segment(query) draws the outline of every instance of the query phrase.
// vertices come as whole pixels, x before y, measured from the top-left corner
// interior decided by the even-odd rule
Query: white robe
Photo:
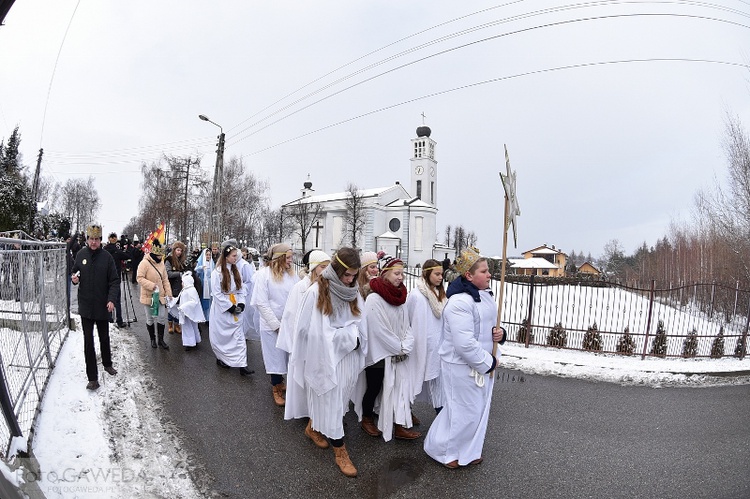
[[[202,294],[201,299],[211,301],[211,276],[215,267],[215,264],[212,258],[205,258],[205,250],[203,250],[197,260],[195,269],[202,283]],[[210,307],[209,312],[205,317],[206,321],[210,320]]]
[[[439,350],[441,361],[441,374],[445,398],[443,410],[436,417],[427,434],[424,445],[425,452],[438,462],[445,464],[457,459],[461,467],[481,457],[488,422],[494,382],[494,376],[485,374],[492,366],[492,327],[496,324],[497,306],[493,297],[488,291],[480,291],[481,303],[475,303],[469,294],[463,293],[451,296],[443,312],[443,336]],[[478,386],[477,379],[483,380],[483,386]]]
[[[296,320],[301,304],[303,295],[311,285],[309,274],[296,283],[290,292],[282,315],[276,346],[286,352],[291,353],[294,334],[294,328]]]
[[[270,267],[265,267],[256,273],[251,303],[257,310],[260,316],[260,333],[263,358],[267,374],[287,374],[288,353],[281,349],[276,347],[277,338],[285,305],[292,287],[300,280],[298,276],[285,273],[280,281],[276,281],[272,275]]]
[[[414,347],[414,338],[409,325],[406,307],[390,305],[378,293],[372,292],[366,299],[364,317],[361,328],[367,339],[366,365],[369,366],[383,360],[385,365],[382,391],[379,397],[380,405],[378,428],[382,433],[385,441],[391,440],[394,422],[409,428],[413,425],[411,415],[411,405],[414,401],[416,380],[419,376],[416,368],[416,363],[411,357]],[[400,362],[392,362],[392,356],[408,354],[407,358]],[[365,378],[364,371],[360,377]]]
[[[211,291],[212,297],[209,327],[209,337],[212,348],[217,358],[232,367],[247,367],[247,348],[243,328],[242,314],[233,315],[226,311],[233,306],[230,295],[234,293],[235,303],[243,303],[247,305],[244,287],[237,288],[233,278],[230,279],[230,288],[228,294],[221,291],[221,269],[217,267],[211,274]]]
[[[285,409],[285,420],[310,416],[312,428],[333,439],[339,439],[344,437],[343,418],[349,408],[349,404],[365,364],[365,340],[359,330],[360,318],[352,314],[348,304],[339,302],[331,316],[324,315],[317,308],[319,286],[315,282],[302,296],[299,312],[293,328],[292,351],[290,356]],[[359,309],[363,308],[362,298],[358,296]],[[361,409],[357,415],[361,420]]]
[[[206,321],[204,315],[199,296],[197,291],[193,284],[192,277],[188,280],[183,276],[183,287],[178,297],[178,302],[177,306],[179,321],[182,328],[182,338],[183,346],[195,346],[201,342],[200,332],[198,328],[198,323]]]
[[[248,299],[252,296],[254,284],[254,276],[256,272],[255,266],[252,261],[248,262],[240,256],[236,264],[240,273],[245,290],[245,294]],[[256,322],[255,318],[257,314],[257,310],[250,303],[246,303],[246,308],[242,315],[245,338],[251,340],[256,340],[260,339],[259,333],[256,329]]]
[[[416,351],[425,353],[423,357],[418,357],[418,370],[423,373],[422,381],[423,385],[415,387],[422,393],[425,399],[429,399],[434,408],[442,407],[443,403],[442,390],[439,377],[440,371],[440,357],[437,352],[442,335],[442,317],[436,317],[432,310],[429,300],[416,286],[407,296],[406,306],[412,331],[415,338]],[[421,380],[416,380],[418,384]]]

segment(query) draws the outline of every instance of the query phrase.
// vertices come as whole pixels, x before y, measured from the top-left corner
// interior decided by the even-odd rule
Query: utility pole
[[[210,224],[209,231],[209,246],[212,241],[221,242],[222,234],[222,205],[221,201],[222,197],[223,167],[223,159],[225,139],[225,135],[222,127],[218,124],[212,121],[207,116],[200,114],[199,119],[209,122],[220,128],[220,134],[218,137],[218,144],[211,203],[211,216],[214,217],[214,223]],[[216,232],[216,238],[210,237]]]
[[[39,188],[40,176],[40,171],[43,154],[43,148],[40,148],[39,151],[32,188],[32,199],[34,206],[30,213],[29,225],[30,233],[33,233],[33,228],[34,217],[36,210],[36,206]]]

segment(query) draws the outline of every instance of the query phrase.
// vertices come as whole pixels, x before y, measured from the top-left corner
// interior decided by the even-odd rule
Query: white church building
[[[436,143],[430,136],[432,131],[426,126],[419,126],[417,130],[417,137],[412,139],[412,155],[410,159],[410,190],[398,182],[386,187],[359,190],[365,215],[365,226],[357,238],[359,248],[363,251],[382,251],[400,258],[410,267],[421,266],[427,259],[434,258],[441,261],[448,257],[452,262],[455,257],[455,250],[437,242],[438,164],[436,158]],[[346,234],[346,205],[349,192],[343,192],[325,195],[314,195],[310,180],[304,183],[301,197],[282,205],[282,210],[292,210],[295,205],[318,203],[321,207],[319,216],[314,222],[305,243],[306,249],[321,249],[331,254],[341,247],[350,245],[351,237]],[[299,234],[294,234],[290,242],[295,249],[301,249],[301,240]]]

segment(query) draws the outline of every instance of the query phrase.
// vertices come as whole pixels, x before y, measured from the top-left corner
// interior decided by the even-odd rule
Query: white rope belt
[[[479,387],[484,387],[485,383],[485,375],[479,372],[472,368],[469,375],[473,377],[474,377],[475,384]]]

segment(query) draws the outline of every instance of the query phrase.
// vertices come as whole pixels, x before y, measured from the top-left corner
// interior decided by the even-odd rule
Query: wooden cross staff
[[[501,275],[496,326],[501,327],[501,316],[504,290],[507,254],[508,229],[511,224],[513,228],[514,246],[517,248],[516,216],[520,216],[520,210],[516,196],[516,173],[511,170],[507,146],[504,145],[506,165],[506,174],[500,173],[500,175],[504,190],[504,213],[503,236],[503,246],[501,268]],[[498,343],[494,343],[493,348],[493,358],[497,353]]]

